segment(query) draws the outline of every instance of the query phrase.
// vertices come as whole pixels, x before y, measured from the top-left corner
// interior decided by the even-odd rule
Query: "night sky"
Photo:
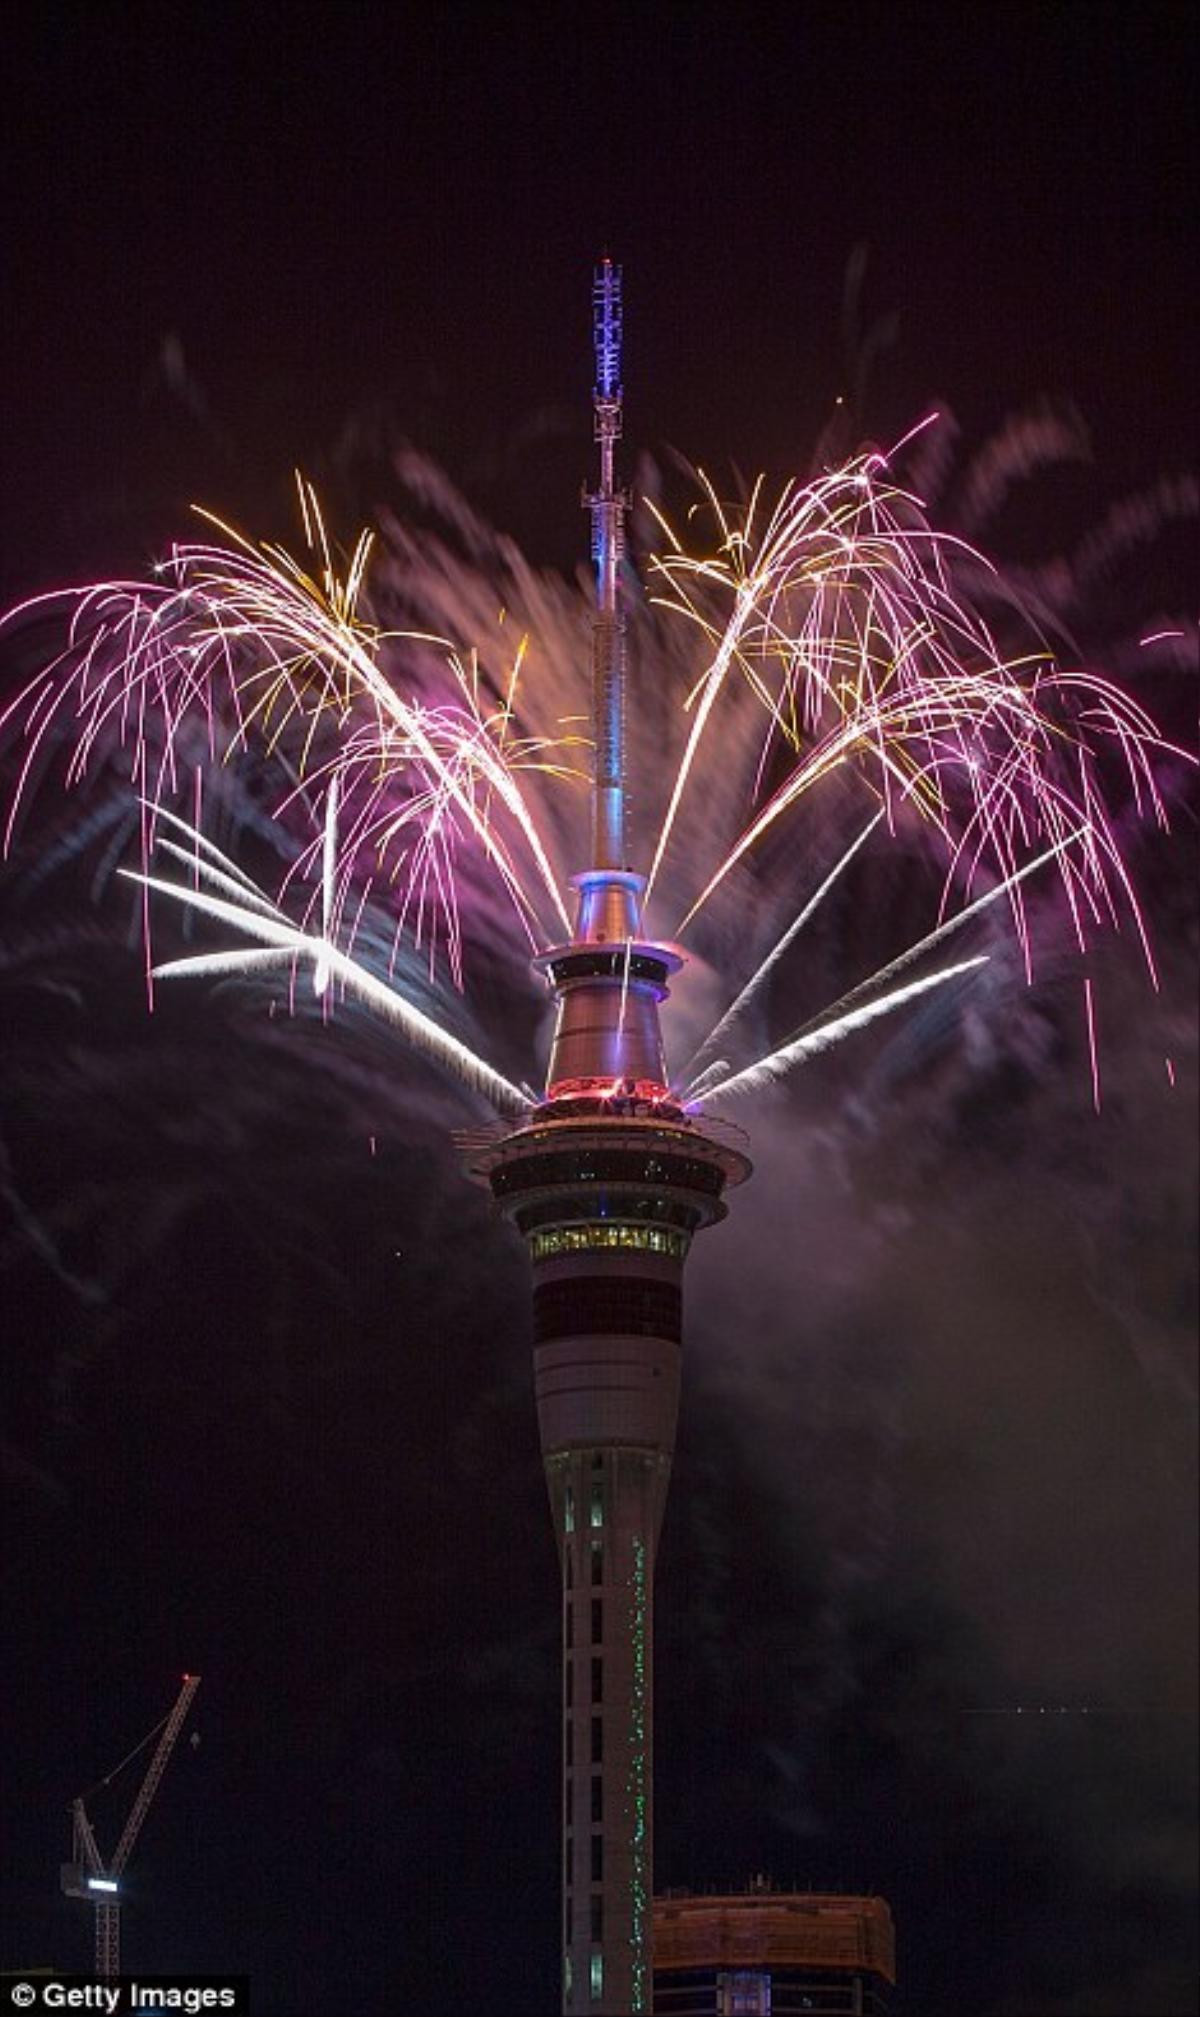
[[[538,565],[572,572],[587,549],[578,485],[590,470],[589,269],[607,247],[626,271],[626,467],[805,474],[830,423],[885,443],[936,404],[958,424],[952,524],[972,458],[1019,411],[1078,414],[1089,452],[1015,486],[984,540],[1017,568],[1071,555],[1119,500],[1195,470],[1193,10],[1093,5],[681,8],[42,7],[7,34],[0,597],[147,566],[201,500],[265,536],[292,537],[291,469],[306,468],[342,532],[405,504],[395,458],[411,442]],[[473,1118],[361,1013],[290,1023],[247,989],[163,991],[152,1019],[104,831],[79,848],[52,793],[33,809],[4,878],[0,1277],[5,1329],[4,1966],[87,1966],[90,1928],[56,1889],[71,1801],[167,1710],[185,1668],[204,1683],[134,1862],[125,1951],[140,1969],[248,1970],[262,2013],[548,2012],[557,1984],[557,1576],[533,1413],[526,1262],[460,1170],[446,1127]],[[690,1261],[685,1399],[657,1582],[657,1885],[737,1886],[758,1870],[802,1887],[882,1892],[896,1914],[903,2011],[1019,2017],[1163,2017],[1195,2007],[1195,790],[1170,765],[1171,840],[1127,834],[1163,964],[1162,994],[1149,992],[1128,933],[1095,956],[1106,1100],[1095,1116],[1066,937],[1032,991],[1001,985],[872,1030],[749,1114],[757,1175]],[[1078,612],[1084,647],[1131,682],[1177,740],[1194,737],[1195,670],[1131,663],[1129,639],[1194,611],[1194,523],[1157,509]],[[802,979],[828,997],[858,977],[913,898],[898,860],[831,914]],[[0,667],[8,691],[32,663],[24,634]],[[111,1847],[133,1787],[95,1815]],[[529,1031],[507,1031],[514,1069],[533,1070]]]

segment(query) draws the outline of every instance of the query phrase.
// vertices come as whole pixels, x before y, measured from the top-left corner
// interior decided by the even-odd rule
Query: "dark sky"
[[[901,317],[871,416],[879,432],[906,427],[930,395],[947,397],[973,436],[1039,394],[1070,395],[1094,425],[1101,476],[1117,482],[1186,463],[1191,420],[1187,10],[1161,7],[796,7],[787,26],[763,12],[577,10],[570,30],[542,10],[517,8],[338,9],[219,9],[41,9],[22,64],[9,62],[4,552],[22,582],[58,570],[103,527],[132,548],[202,490],[242,515],[274,506],[280,471],[328,458],[349,420],[385,415],[472,474],[496,471],[496,508],[520,532],[574,552],[578,529],[557,492],[580,451],[553,461],[529,419],[563,411],[586,441],[578,277],[606,243],[628,266],[630,431],[643,447],[668,441],[695,458],[788,468],[805,455],[847,373],[839,333],[842,282],[852,247],[870,248],[865,315]],[[163,342],[177,338],[205,424],[163,380]]]
[[[874,325],[897,318],[854,408],[859,431],[884,441],[945,401],[970,456],[1010,414],[1044,398],[1078,407],[1093,444],[1085,466],[1041,472],[1006,509],[996,535],[1018,562],[1068,551],[1120,496],[1194,467],[1194,34],[1184,6],[848,6],[746,8],[40,8],[7,33],[0,589],[6,598],[103,570],[137,574],[201,499],[262,533],[289,537],[292,465],[312,471],[343,531],[398,499],[391,451],[413,440],[538,561],[570,570],[585,547],[589,267],[606,245],[626,268],[628,453],[802,472]],[[440,1107],[393,1045],[353,1014],[331,1031],[281,1026],[245,995],[174,994],[148,1020],[122,902],[46,814],[5,876],[1,1281],[8,1309],[4,1966],[85,1962],[86,1929],[55,1888],[69,1802],[166,1710],[183,1667],[200,1670],[199,1745],[174,1762],[138,1855],[127,1951],[140,1967],[248,1968],[267,2014],[549,2010],[556,1971],[556,1574],[533,1421],[524,1263],[458,1171]],[[688,1382],[658,1583],[658,1882],[704,1886],[748,1877],[884,1892],[896,1911],[905,2010],[1019,2017],[1154,2017],[1192,2008],[1194,1868],[1194,817],[1181,805],[1174,844],[1138,850],[1165,971],[1155,1002],[1120,945],[1098,971],[1109,1099],[1093,1118],[1064,957],[1043,985],[866,1039],[751,1119],[758,1176],[692,1262]],[[1192,552],[1168,525],[1100,592],[1094,634],[1121,637],[1193,594]],[[832,919],[813,952],[832,984],[887,920],[892,882]],[[1187,735],[1195,683],[1143,694]],[[846,276],[866,246],[857,346],[842,330]]]

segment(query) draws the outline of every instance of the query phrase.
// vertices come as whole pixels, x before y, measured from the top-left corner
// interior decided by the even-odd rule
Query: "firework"
[[[881,1016],[983,964],[977,958],[895,984],[900,974],[995,901],[1006,900],[1028,975],[1034,956],[1023,885],[1040,868],[1057,875],[1081,950],[1097,930],[1131,920],[1153,981],[1151,946],[1104,787],[1115,766],[1138,813],[1167,825],[1154,762],[1165,746],[1141,705],[1101,676],[1061,667],[1032,627],[1019,656],[1005,656],[979,610],[955,585],[962,563],[986,567],[978,550],[933,529],[877,452],[785,490],[768,510],[761,480],[736,514],[706,482],[703,501],[717,529],[712,551],[690,555],[664,518],[665,550],[650,565],[657,614],[699,653],[668,729],[678,752],[650,861],[648,891],[679,887],[681,858],[694,874],[676,936],[687,932],[752,855],[769,845],[782,908],[807,859],[798,807],[840,774],[872,808],[867,824],[737,993],[685,1073],[691,1102],[749,1093]],[[406,935],[460,988],[467,986],[472,919],[464,921],[463,886],[495,890],[529,952],[571,929],[554,842],[581,810],[589,753],[557,687],[539,696],[528,667],[543,654],[525,633],[500,668],[481,666],[478,639],[374,624],[364,594],[373,540],[364,532],[339,567],[313,487],[299,478],[303,558],[204,515],[220,538],[175,546],[149,582],[109,582],[25,602],[5,622],[51,613],[65,620],[65,640],[0,719],[22,746],[6,846],[24,800],[67,742],[61,777],[72,788],[118,757],[141,809],[142,861],[128,872],[140,887],[234,930],[250,945],[163,962],[155,976],[308,970],[316,994],[354,992],[391,1019],[409,1042],[508,1113],[527,1097],[355,955],[367,902],[389,899],[397,948]],[[944,886],[937,928],[752,1065],[715,1060],[774,969],[866,840],[924,821],[944,849]],[[289,865],[273,897],[202,834],[204,783],[228,764],[269,758],[281,783],[270,813],[288,837]],[[732,831],[714,835],[710,809],[732,812]],[[1091,983],[1085,997],[1095,1068]],[[731,772],[742,799],[729,805]]]
[[[762,706],[767,722],[754,781],[757,809],[696,896],[679,929],[684,929],[740,859],[833,770],[852,764],[894,826],[899,806],[910,805],[937,828],[949,848],[946,901],[962,868],[967,890],[982,866],[1011,884],[1015,925],[1030,958],[1017,880],[1022,859],[1048,843],[1055,851],[1080,946],[1085,946],[1088,923],[1128,906],[1153,971],[1141,915],[1106,812],[1099,774],[1106,752],[1117,749],[1138,803],[1167,824],[1151,761],[1160,741],[1145,709],[1098,676],[1059,670],[1045,645],[1006,660],[982,616],[954,591],[950,569],[960,554],[984,565],[981,554],[924,523],[916,498],[889,480],[885,458],[870,454],[803,488],[787,487],[758,535],[759,485],[741,519],[733,521],[707,486],[721,538],[716,555],[693,559],[677,542],[653,564],[667,606],[698,625],[712,652],[688,703],[693,716],[654,853],[651,884],[662,866],[687,785],[707,737],[719,732],[720,702],[730,680],[741,675]]]
[[[218,520],[226,544],[177,544],[152,583],[109,582],[20,604],[7,622],[57,604],[67,612],[67,647],[18,695],[0,722],[20,721],[26,745],[5,839],[42,748],[70,717],[72,746],[64,781],[78,784],[112,741],[129,750],[129,780],[146,802],[152,841],[157,809],[186,785],[184,740],[199,724],[207,766],[215,768],[257,744],[288,759],[306,801],[326,794],[350,811],[337,881],[362,848],[374,854],[377,872],[392,879],[407,868],[401,917],[415,906],[419,925],[431,900],[439,904],[456,968],[458,939],[452,857],[464,831],[481,847],[535,938],[538,897],[566,922],[563,901],[519,784],[521,767],[536,760],[537,743],[514,743],[508,733],[512,706],[485,713],[471,672],[444,646],[452,683],[433,703],[387,679],[380,662],[387,638],[358,615],[371,535],[360,536],[343,575],[334,566],[321,512],[309,485],[297,479],[310,564],[304,565],[280,546],[255,547]],[[509,821],[528,861],[517,864]]]

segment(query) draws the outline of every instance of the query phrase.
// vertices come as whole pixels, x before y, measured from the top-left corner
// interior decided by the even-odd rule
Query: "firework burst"
[[[668,664],[692,663],[664,740],[677,751],[650,863],[648,890],[680,887],[683,858],[691,880],[678,937],[767,842],[795,868],[776,877],[781,911],[804,872],[799,803],[843,774],[873,810],[867,826],[747,980],[687,1068],[689,1098],[711,1102],[752,1091],[868,1023],[981,964],[983,956],[918,976],[906,971],[991,903],[1006,900],[1028,976],[1034,957],[1023,887],[1037,869],[1057,874],[1080,949],[1100,930],[1131,919],[1153,982],[1152,949],[1105,794],[1114,767],[1139,814],[1167,825],[1154,762],[1166,746],[1141,705],[1104,678],[1060,665],[1030,622],[1021,654],[1006,657],[976,604],[955,585],[962,570],[987,567],[979,551],[933,528],[875,451],[765,502],[762,481],[736,513],[704,482],[702,504],[716,527],[711,550],[690,554],[664,518],[665,549],[649,564],[658,619],[691,642],[670,647]],[[411,1043],[509,1113],[530,1099],[393,986],[395,954],[406,936],[466,986],[472,928],[462,906],[463,870],[500,894],[520,940],[536,952],[571,927],[551,834],[568,830],[582,805],[589,755],[558,674],[539,694],[528,669],[547,655],[526,632],[497,668],[481,665],[478,639],[376,625],[368,613],[369,532],[338,562],[313,486],[298,478],[303,559],[203,514],[219,538],[175,546],[149,582],[108,582],[24,602],[5,621],[50,614],[66,622],[64,644],[12,701],[0,723],[22,744],[6,846],[24,800],[66,742],[62,781],[76,788],[118,752],[141,810],[139,886],[235,930],[252,944],[153,966],[157,976],[308,969],[316,993],[353,992],[389,1016]],[[717,1054],[781,957],[869,835],[922,820],[942,845],[946,872],[937,928],[762,1058],[736,1069]],[[271,814],[289,837],[290,861],[274,895],[202,834],[205,782],[227,764],[266,757],[282,779]],[[393,958],[385,977],[355,955],[362,918],[384,896],[394,915]]]

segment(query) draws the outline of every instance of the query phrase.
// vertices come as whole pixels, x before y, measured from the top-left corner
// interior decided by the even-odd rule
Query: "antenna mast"
[[[625,519],[630,503],[629,492],[615,484],[615,446],[622,433],[622,271],[606,255],[595,271],[593,285],[593,331],[596,371],[593,399],[595,439],[599,445],[600,480],[598,489],[584,495],[592,520],[592,556],[596,571],[596,613],[593,620],[592,687],[594,753],[593,776],[593,870],[626,868],[625,803],[625,661],[624,622],[619,603],[619,568],[625,552]]]

